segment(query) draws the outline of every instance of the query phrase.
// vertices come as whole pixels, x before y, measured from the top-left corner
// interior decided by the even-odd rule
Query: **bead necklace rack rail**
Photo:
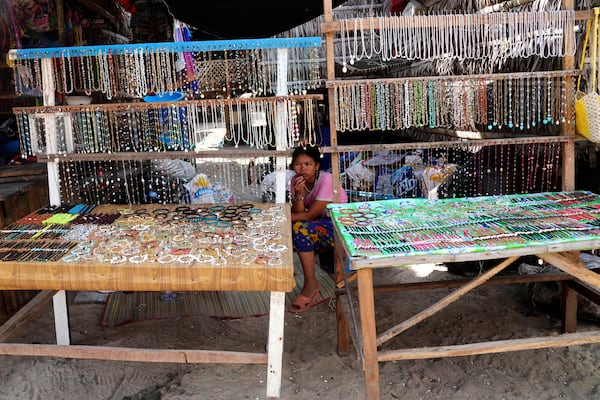
[[[493,58],[523,58],[538,56],[543,58],[573,56],[575,52],[575,12],[571,10],[545,12],[518,12],[467,14],[398,16],[360,18],[348,18],[338,21],[341,43],[337,50],[341,50],[343,73],[348,66],[363,59],[379,58],[383,63],[396,59],[407,60],[430,60],[444,58],[479,60]]]
[[[563,144],[569,142],[569,136],[550,136],[541,138],[523,138],[467,141],[385,144],[376,147],[369,145],[338,146],[334,148],[323,148],[324,151],[339,154],[340,166],[340,179],[351,201],[361,201],[398,198],[424,197],[447,198],[545,192],[561,190],[562,178],[560,174],[563,155]]]
[[[233,264],[249,267],[262,265],[275,266],[282,265],[284,253],[291,251],[282,242],[282,233],[287,231],[287,225],[282,206],[259,207],[250,203],[194,206],[150,205],[123,208],[118,206],[66,205],[42,209],[0,230],[0,261],[23,262],[102,263],[116,265],[125,263],[190,267],[201,264],[222,267]]]
[[[165,152],[137,153],[140,157],[132,158],[127,155],[135,153],[119,153],[120,157],[113,157],[108,161],[105,154],[73,155],[73,159],[62,157],[54,161],[58,166],[58,181],[60,189],[60,204],[84,203],[97,205],[104,204],[168,204],[195,203],[200,196],[210,197],[218,202],[221,198],[225,202],[230,201],[231,195],[237,201],[259,201],[267,195],[269,199],[275,194],[271,187],[263,184],[265,177],[274,172],[274,165],[268,160],[275,155],[280,155],[287,159],[288,153],[279,153],[275,151],[262,151],[263,157],[258,157],[256,151],[246,155],[239,152],[231,152],[225,155],[220,152],[218,157],[214,154],[208,158],[190,157],[190,153],[178,152],[179,158],[175,160]],[[199,182],[196,187],[192,176],[182,176],[181,163],[206,177],[207,182]],[[164,155],[161,160],[156,155]],[[203,155],[209,157],[209,151]]]
[[[600,236],[600,196],[589,192],[555,192],[551,193],[437,200],[413,199],[386,200],[375,202],[353,203],[346,205],[329,205],[330,210],[352,257],[376,258],[394,256],[399,264],[403,256],[416,256],[497,251],[533,245],[556,245],[577,240],[598,240]],[[430,213],[435,208],[435,219]]]
[[[555,190],[557,184],[564,190],[575,189],[574,77],[581,73],[575,69],[574,58],[577,47],[575,31],[579,22],[593,17],[591,10],[574,11],[571,2],[563,2],[565,10],[466,14],[350,17],[334,20],[332,2],[324,0],[324,21],[321,27],[325,40],[325,47],[334,49],[327,54],[327,78],[331,139],[331,146],[323,151],[332,154],[332,170],[334,177],[343,177],[348,165],[342,165],[347,155],[362,152],[374,155],[389,145],[377,143],[354,146],[340,146],[345,132],[392,132],[411,137],[411,132],[417,132],[429,142],[440,135],[472,140],[488,150],[473,152],[474,172],[463,180],[471,183],[475,175],[487,177],[489,170],[501,172],[490,190],[488,185],[464,183],[464,187],[473,186],[472,190],[451,195],[511,194],[515,191]],[[339,70],[344,74],[352,68],[363,75],[372,72],[362,67],[378,63],[382,66],[400,66],[400,62],[408,65],[398,73],[407,74],[415,73],[411,68],[437,71],[440,75],[393,78],[363,79],[347,79],[337,76]],[[525,175],[511,180],[504,171],[508,148],[515,150],[510,138],[525,138],[540,157],[529,155],[525,144],[515,144],[526,161],[514,161],[527,166]],[[361,198],[381,199],[394,194],[378,192],[377,177],[363,186],[370,172],[363,170],[365,176],[358,175],[359,187],[351,189]],[[542,71],[507,72],[508,65],[514,65],[519,60],[551,60]],[[452,75],[450,65],[465,60],[470,75]],[[496,160],[487,166],[485,160],[493,151],[505,161]],[[505,137],[506,145],[488,143],[489,138]],[[447,67],[426,69],[426,64],[447,63]],[[550,144],[545,141],[548,136],[561,137],[558,143]],[[438,143],[441,151],[452,146]],[[532,171],[545,177],[530,177]],[[398,151],[411,149],[399,144]],[[379,141],[380,133],[373,140]]]
[[[334,81],[327,84],[334,89],[336,109],[336,127],[339,132],[369,130],[399,130],[413,127],[440,128],[475,131],[495,131],[506,130],[529,134],[563,123],[572,124],[568,98],[573,98],[574,92],[567,96],[566,87],[574,88],[574,76],[578,75],[579,71],[549,71],[543,72],[465,76],[447,76],[420,78],[408,78]]]
[[[240,84],[242,64],[246,67],[247,89],[262,95],[275,92],[278,75],[277,49],[292,49],[288,57],[286,75],[290,93],[302,91],[320,84],[318,60],[319,37],[285,38],[154,43],[11,50],[8,55],[14,64],[16,94],[45,92],[50,82],[43,77],[42,59],[52,59],[52,90],[67,94],[77,91],[87,93],[102,92],[109,100],[118,95],[140,98],[148,94],[171,92],[187,84],[191,84],[194,95],[204,90],[222,90],[216,84],[233,84],[234,80],[226,79],[230,67],[225,66],[225,74],[217,73],[218,77],[212,72],[219,71],[219,65],[229,60],[228,52],[233,53],[235,83]],[[192,54],[186,60],[200,60],[199,64],[185,69],[185,78],[175,69],[176,61],[186,53]],[[206,80],[203,75],[210,71]]]
[[[312,62],[322,40],[318,37],[301,38],[258,39],[223,41],[190,42],[11,50],[10,55],[15,65],[17,88],[43,91],[44,108],[19,110],[19,123],[24,153],[43,154],[47,157],[50,194],[50,204],[60,204],[61,192],[58,158],[64,156],[81,155],[80,160],[94,160],[93,155],[99,154],[106,159],[125,160],[122,155],[127,152],[133,160],[148,160],[168,158],[189,158],[201,154],[196,145],[204,139],[205,130],[226,128],[225,138],[237,147],[241,144],[250,146],[252,150],[274,149],[283,152],[300,142],[315,143],[314,131],[316,97],[304,95],[290,99],[286,98],[290,93],[289,78],[306,80],[317,79]],[[163,91],[170,93],[184,83],[174,76],[175,62],[181,52],[200,53],[205,52],[222,53],[218,60],[229,60],[230,52],[242,59],[242,52],[258,54],[261,70],[249,78],[257,84],[276,81],[272,87],[275,97],[246,100],[231,99],[215,101],[203,100],[176,104],[157,103],[153,105],[143,104],[94,106],[77,108],[52,108],[55,104],[55,91],[68,91],[76,85],[82,86],[85,91],[97,91],[111,97],[119,90],[130,90],[132,97],[140,97],[152,91]],[[278,175],[276,197],[277,202],[285,202],[285,157],[276,157]],[[300,57],[311,62],[301,63],[293,57]],[[80,74],[77,79],[71,72]],[[300,65],[303,71],[295,70]]]
[[[277,143],[284,148],[291,148],[300,142],[316,144],[315,121],[317,102],[322,99],[323,95],[304,95],[300,96],[281,96],[260,98],[182,101],[171,103],[139,103],[107,104],[88,106],[65,106],[14,108],[23,150],[28,155],[49,155],[48,148],[54,148],[57,154],[115,153],[125,152],[202,151],[208,136],[218,131],[225,132],[222,140],[231,142],[236,149],[240,145],[247,145],[252,149],[263,150],[274,147]],[[50,117],[55,120],[56,132],[48,132],[45,121]],[[284,135],[278,135],[276,126],[282,126]]]

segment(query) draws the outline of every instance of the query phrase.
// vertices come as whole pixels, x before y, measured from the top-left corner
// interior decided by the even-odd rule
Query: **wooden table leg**
[[[70,345],[70,336],[67,305],[66,294],[67,293],[63,290],[57,292],[53,297],[53,306],[55,325],[56,336],[56,340],[58,345]]]
[[[270,301],[269,331],[268,336],[268,362],[267,385],[267,398],[270,400],[280,398],[282,371],[283,338],[284,334],[285,298],[285,292],[271,292]]]
[[[337,332],[337,351],[339,356],[345,356],[349,354],[351,349],[351,340],[349,328],[348,317],[344,311],[341,301],[340,294],[336,292],[336,310]],[[334,269],[336,286],[339,287],[345,286],[344,277],[346,274],[343,270],[347,268],[344,262],[345,258],[345,253],[341,244],[338,244],[334,250]],[[346,287],[346,291],[351,290]],[[349,296],[348,291],[345,296]]]
[[[577,292],[571,287],[567,281],[562,281],[560,284],[560,297],[561,315],[562,325],[561,327],[562,333],[572,333],[576,332],[577,326]]]
[[[343,309],[341,302],[340,295],[336,294],[336,303],[337,337],[337,353],[341,356],[345,356],[349,354],[351,349],[351,339],[349,331],[349,326],[348,319]]]
[[[361,330],[361,336],[363,344],[363,353],[366,398],[369,400],[375,400],[380,398],[379,373],[377,355],[376,332],[376,325],[374,301],[373,281],[372,270],[368,268],[358,270],[358,285],[359,307]]]

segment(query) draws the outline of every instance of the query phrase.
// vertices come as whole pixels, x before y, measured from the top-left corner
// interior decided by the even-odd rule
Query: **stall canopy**
[[[227,39],[269,37],[281,33],[323,14],[323,0],[312,0],[292,1],[270,0],[253,1],[243,0],[224,0],[200,2],[191,2],[187,0],[167,0],[165,1],[174,17],[197,29],[195,36],[198,39]],[[333,0],[334,7],[344,3],[344,1]]]

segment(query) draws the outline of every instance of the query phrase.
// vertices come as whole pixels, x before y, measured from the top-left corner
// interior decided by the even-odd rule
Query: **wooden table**
[[[143,205],[130,207],[104,205],[89,209],[52,210],[55,214],[35,213],[0,231],[0,289],[18,290],[33,289],[58,291],[53,297],[57,345],[0,344],[0,354],[154,362],[211,363],[268,363],[267,384],[267,399],[279,398],[281,383],[285,301],[285,294],[295,287],[289,205],[245,204],[218,206],[188,206]],[[271,291],[268,353],[253,353],[203,350],[181,350],[124,348],[70,345],[65,290],[166,291]],[[54,216],[69,216],[69,210],[80,217],[64,225],[37,221]],[[103,225],[98,218],[110,219],[117,217],[116,221]],[[18,246],[23,256],[9,246]],[[54,248],[45,252],[39,248]]]
[[[461,356],[575,345],[600,342],[600,332],[571,333],[555,336],[411,349],[383,350],[378,348],[394,337],[443,309],[475,288],[486,283],[521,256],[535,255],[558,268],[571,280],[597,291],[600,287],[600,275],[585,268],[579,257],[579,251],[600,248],[600,196],[587,192],[550,193],[437,200],[403,199],[333,205],[329,206],[334,223],[336,250],[345,267],[343,271],[347,288],[352,277],[357,277],[358,313],[344,301],[350,290],[340,297],[338,320],[338,340],[351,335],[363,364],[367,399],[378,399],[380,395],[378,363],[387,361]],[[373,285],[373,269],[415,264],[458,262],[503,259],[494,267],[466,282],[453,292],[416,315],[380,333],[376,332],[374,293],[379,289]],[[575,294],[566,296],[570,301],[564,306],[572,324],[576,308]]]

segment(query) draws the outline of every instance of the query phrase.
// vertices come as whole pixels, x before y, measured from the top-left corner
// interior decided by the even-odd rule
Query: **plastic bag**
[[[218,182],[211,184],[211,183],[206,175],[201,173],[197,175],[189,182],[183,185],[188,191],[190,195],[190,200],[191,204],[209,204],[234,203],[234,195],[230,188],[227,187]]]

